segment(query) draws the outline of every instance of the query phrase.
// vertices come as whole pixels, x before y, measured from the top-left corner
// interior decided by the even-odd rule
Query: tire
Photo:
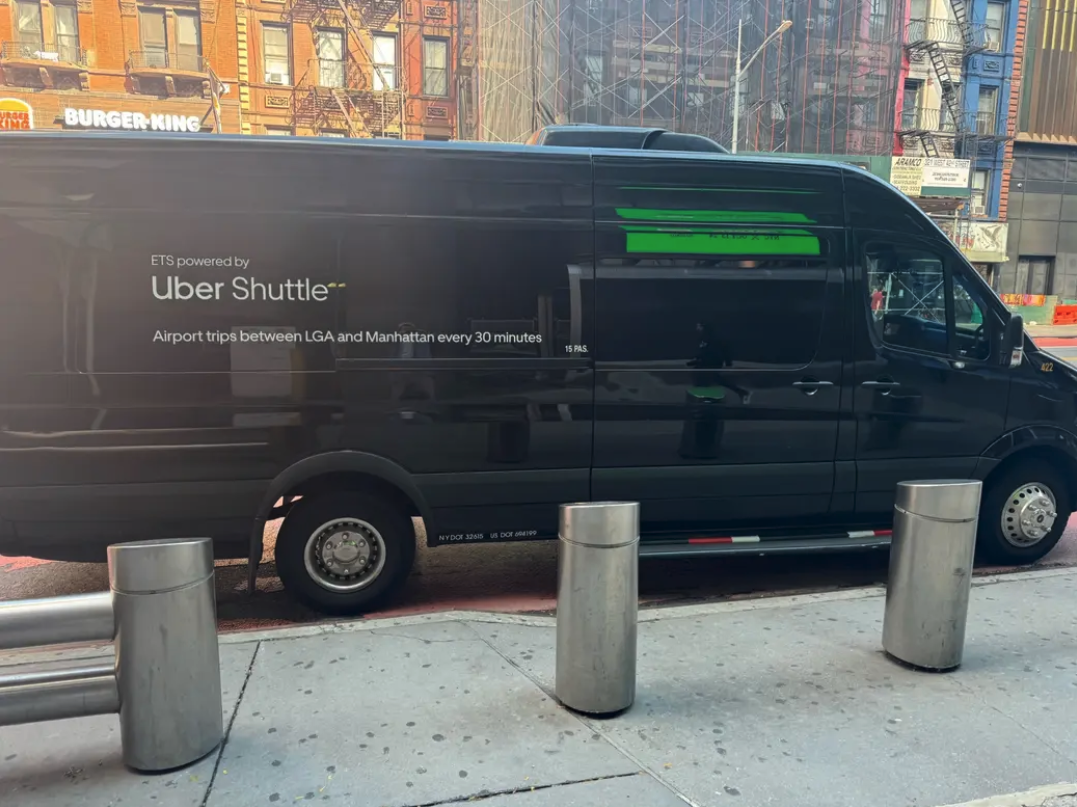
[[[415,556],[415,535],[411,518],[389,502],[365,492],[336,492],[301,499],[288,514],[279,532],[275,552],[277,571],[286,590],[307,606],[322,613],[337,615],[359,615],[380,605],[398,592],[411,570]],[[336,553],[326,545],[336,541]]]
[[[990,482],[982,500],[978,531],[978,551],[984,561],[1000,565],[1023,565],[1032,563],[1047,555],[1060,539],[1073,508],[1070,490],[1062,474],[1042,459],[1016,463]],[[1051,503],[1055,514],[1051,517]]]

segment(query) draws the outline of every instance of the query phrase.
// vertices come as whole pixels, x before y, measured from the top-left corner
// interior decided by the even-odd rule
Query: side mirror
[[[1000,355],[1000,363],[1004,366],[1013,368],[1018,366],[1022,363],[1024,351],[1024,329],[1022,316],[1013,313],[1004,327],[1002,335]]]

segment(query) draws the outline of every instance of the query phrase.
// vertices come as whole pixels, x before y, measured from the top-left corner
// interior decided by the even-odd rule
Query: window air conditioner
[[[284,74],[277,72],[271,72],[266,74],[266,83],[269,84],[282,85],[285,83]]]
[[[985,51],[997,53],[1001,51],[1001,42],[997,41],[987,41]]]
[[[971,210],[972,214],[978,216],[982,216],[986,215],[986,209],[985,205],[981,204],[971,204]]]

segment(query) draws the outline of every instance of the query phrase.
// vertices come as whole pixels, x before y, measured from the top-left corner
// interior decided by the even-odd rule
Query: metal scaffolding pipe
[[[14,725],[114,713],[119,712],[120,702],[115,674],[87,678],[51,680],[0,688],[0,726]]]
[[[112,598],[109,592],[28,600],[0,602],[0,650],[18,649],[60,644],[111,641],[114,633]]]

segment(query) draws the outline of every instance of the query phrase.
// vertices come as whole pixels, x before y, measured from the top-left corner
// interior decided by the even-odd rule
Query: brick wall
[[[320,25],[352,30],[347,38],[349,86],[372,85],[371,30],[359,30],[357,20],[367,19],[362,0],[356,0],[351,26],[346,25],[341,12],[309,4],[314,16],[302,14],[303,0],[153,0],[153,8],[165,8],[170,38],[175,34],[175,11],[199,11],[201,46],[206,62],[231,91],[221,99],[224,132],[263,134],[267,128],[294,130],[296,134],[314,134],[320,128],[341,132],[347,125],[339,115],[312,125],[296,121],[294,86],[306,77],[311,85],[317,72],[314,32]],[[13,97],[28,102],[34,109],[34,127],[41,129],[63,128],[64,107],[113,111],[205,117],[207,127],[213,123],[210,97],[196,70],[170,76],[167,71],[130,70],[132,55],[142,51],[137,0],[78,0],[79,45],[86,55],[79,65],[5,60],[0,63],[0,97]],[[399,36],[398,60],[407,97],[400,114],[409,138],[455,135],[456,95],[451,61],[448,98],[427,99],[422,96],[423,36],[439,36],[449,42],[450,61],[456,59],[456,0],[409,0],[402,4],[404,17],[378,20],[377,31]],[[262,24],[268,22],[288,25],[290,31],[292,74],[286,87],[266,83],[262,47]],[[14,17],[10,0],[0,0],[0,43],[15,40]],[[41,0],[44,30],[53,31],[53,0]],[[392,123],[385,127],[389,133],[401,127]]]
[[[235,3],[183,0],[154,6],[165,10],[170,36],[174,38],[176,11],[198,12],[203,63],[189,60],[173,69],[131,71],[132,58],[143,50],[139,33],[138,5],[131,0],[77,0],[79,40],[77,57],[58,61],[34,58],[35,51],[8,51],[0,66],[0,96],[19,98],[34,108],[34,126],[39,129],[64,128],[63,110],[67,107],[94,110],[140,113],[148,117],[159,114],[202,118],[206,129],[213,127],[212,106],[208,90],[209,76],[202,64],[208,64],[226,83],[236,76]],[[16,41],[13,6],[6,0],[0,0],[0,43]],[[55,9],[52,0],[41,0],[45,50],[58,50],[51,32],[55,30]],[[238,99],[226,97],[222,102],[222,124],[225,131],[239,131]]]
[[[1013,157],[1013,139],[1017,133],[1017,129],[1024,64],[1024,60],[1029,8],[1029,0],[1019,0],[1019,14],[1015,37],[1012,77],[1010,87],[1007,133],[1010,139],[1006,141],[999,205],[999,218],[1003,221],[1007,220],[1009,192]]]

